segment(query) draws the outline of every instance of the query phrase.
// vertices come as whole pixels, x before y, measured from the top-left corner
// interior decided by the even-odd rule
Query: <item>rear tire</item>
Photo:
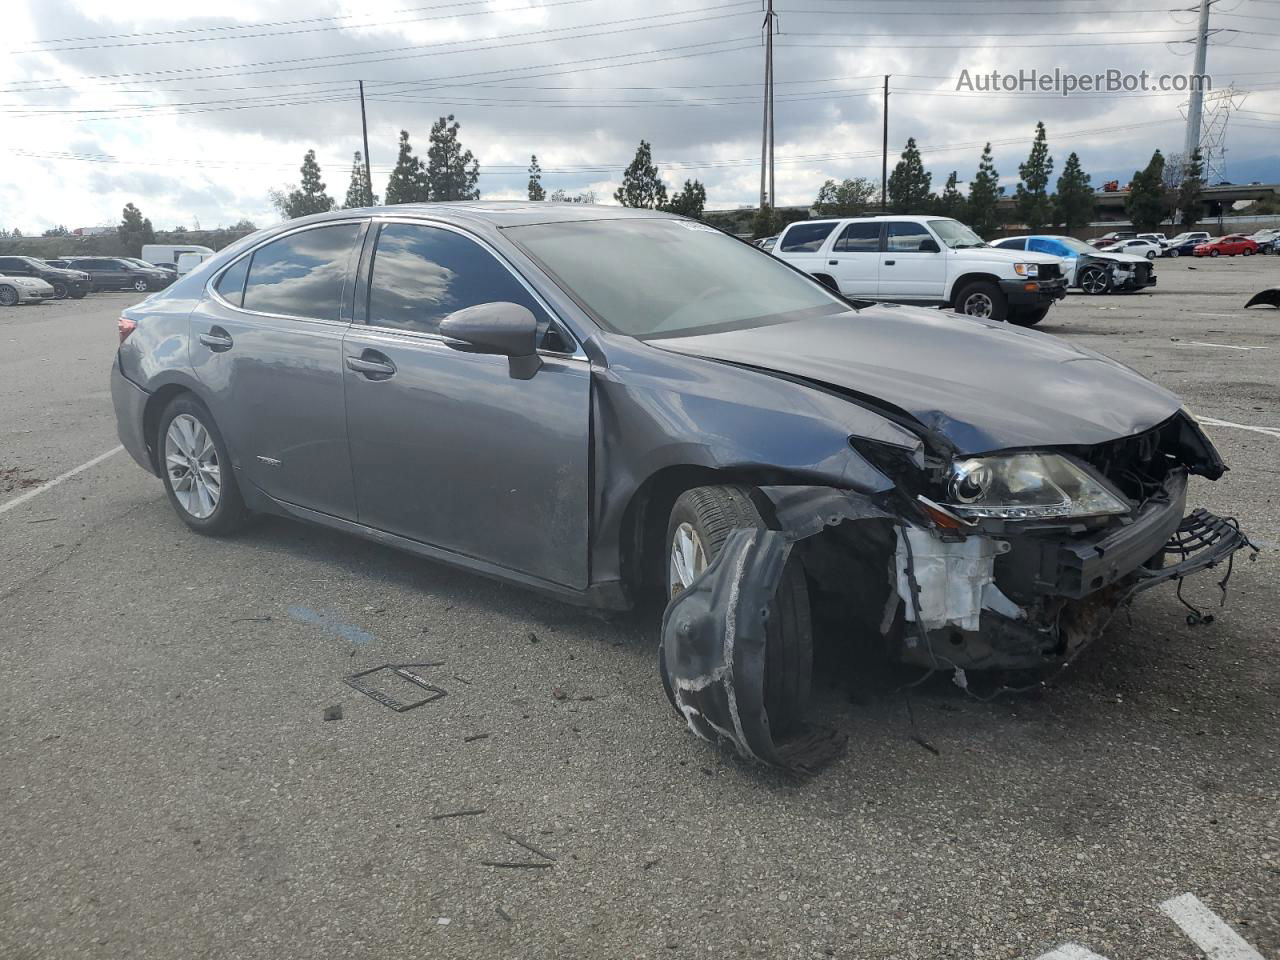
[[[813,661],[813,639],[808,586],[799,560],[794,555],[789,558],[769,610],[766,626],[765,707],[773,734],[784,736],[802,727],[811,688]],[[718,555],[731,531],[736,528],[767,528],[768,524],[751,498],[750,488],[738,485],[698,487],[682,493],[673,507],[664,542],[668,597],[679,594],[672,581],[678,579],[672,556],[678,533],[692,533],[704,559],[703,569]]]
[[[1008,317],[1008,322],[1014,325],[1029,327],[1036,325],[1049,314],[1050,304],[1042,307],[1011,310]]]
[[[1242,255],[1246,257],[1252,255],[1253,250],[1246,248],[1242,250]]]
[[[142,292],[149,290],[149,282],[145,279],[139,279],[133,282],[132,287],[135,291]]]
[[[955,298],[955,311],[964,315],[999,321],[1005,320],[1008,314],[1007,299],[996,284],[987,281],[975,281],[964,286]]]
[[[192,394],[184,393],[174,398],[161,415],[155,439],[155,448],[168,498],[181,520],[196,532],[211,536],[228,536],[242,528],[250,516],[237,485],[231,460],[224,441],[211,414],[202,402]]]

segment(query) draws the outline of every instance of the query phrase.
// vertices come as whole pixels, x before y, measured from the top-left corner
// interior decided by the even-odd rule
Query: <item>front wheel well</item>
[[[150,396],[144,408],[144,437],[152,464],[157,475],[161,472],[156,435],[161,415],[176,396],[188,393],[195,394],[188,388],[178,384],[168,384],[161,387]]]
[[[976,272],[965,274],[957,278],[952,285],[948,295],[947,305],[954,307],[957,294],[969,285],[975,282],[988,282],[999,286],[1000,279],[993,274],[987,273]]]
[[[639,599],[664,586],[666,546],[664,542],[669,519],[676,500],[685,492],[696,487],[739,484],[750,486],[788,482],[775,471],[713,468],[694,465],[675,465],[661,469],[646,479],[631,496],[622,518],[621,559],[622,577],[633,597]],[[754,501],[767,521],[772,524],[774,517],[773,504],[760,494]]]

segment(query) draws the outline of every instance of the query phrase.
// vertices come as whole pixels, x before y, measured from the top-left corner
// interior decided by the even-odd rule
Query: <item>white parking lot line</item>
[[[1267,346],[1247,346],[1220,344],[1216,343],[1199,341],[1189,341],[1175,340],[1173,342],[1175,346],[1198,346],[1243,351],[1250,351],[1254,350],[1267,349]]]
[[[1181,928],[1186,935],[1199,946],[1209,960],[1263,960],[1262,955],[1240,937],[1237,933],[1190,892],[1162,903],[1159,908]]]
[[[3,514],[47,491],[82,472],[95,466],[123,450],[123,446],[119,445],[86,462],[0,505],[0,514]]]
[[[1036,960],[1107,960],[1107,959],[1077,944],[1070,943],[1061,946],[1054,950],[1041,956]]]
[[[1210,417],[1197,416],[1196,420],[1203,425],[1239,429],[1255,432],[1274,437],[1280,438],[1280,428],[1265,427],[1241,424]]]

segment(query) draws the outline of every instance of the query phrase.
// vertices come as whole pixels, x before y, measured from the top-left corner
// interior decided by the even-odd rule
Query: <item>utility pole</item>
[[[772,40],[776,15],[773,8],[773,0],[765,0],[766,12],[763,27],[765,34],[765,66],[763,108],[761,167],[760,190],[760,206],[762,213],[766,208],[774,206],[774,133],[773,110],[774,105],[773,90],[773,47]]]
[[[359,80],[359,85],[364,153],[364,159],[366,170],[366,194],[365,201],[367,206],[373,206],[371,169],[367,130],[367,120],[363,80]]]
[[[887,213],[887,157],[889,85],[890,75],[884,75],[883,102],[882,162],[881,214]]]
[[[1203,106],[1203,91],[1198,80],[1191,88],[1184,148],[1184,164],[1190,163],[1193,153],[1199,149]],[[1205,73],[1209,18],[1211,0],[1199,0],[1199,15],[1193,73],[1198,77]]]

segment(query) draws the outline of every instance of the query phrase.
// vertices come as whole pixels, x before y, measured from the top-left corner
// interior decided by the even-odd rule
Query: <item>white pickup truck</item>
[[[1044,318],[1054,302],[1067,294],[1059,257],[990,247],[967,226],[950,218],[923,216],[880,216],[794,222],[778,238],[772,253],[825,283],[847,298],[952,307],[955,311],[1030,327]]]

